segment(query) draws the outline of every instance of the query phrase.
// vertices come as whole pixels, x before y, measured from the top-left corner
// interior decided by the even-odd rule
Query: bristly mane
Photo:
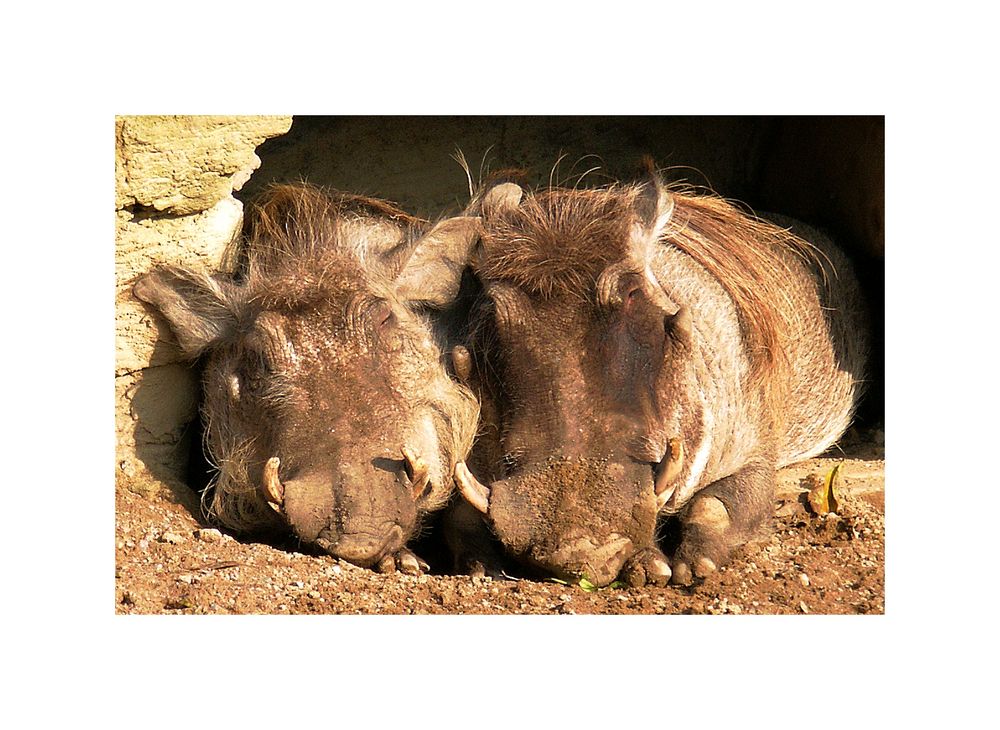
[[[613,185],[607,187],[577,190],[549,188],[527,196],[518,206],[502,211],[484,223],[484,248],[480,266],[484,277],[508,281],[531,294],[545,298],[564,294],[591,300],[597,279],[607,266],[628,257],[631,226],[637,221],[636,202],[643,189],[641,185]],[[711,273],[731,297],[738,313],[751,364],[750,381],[773,381],[774,369],[788,367],[783,345],[791,326],[777,302],[781,296],[781,283],[792,275],[789,256],[775,254],[782,250],[812,266],[820,266],[810,245],[787,231],[739,210],[732,204],[714,195],[692,195],[677,188],[669,190],[674,202],[673,215],[659,242],[678,248]]]
[[[729,202],[712,195],[694,196],[672,191],[675,203],[674,214],[662,240],[689,255],[709,272],[724,288],[735,304],[751,363],[751,379],[757,381],[771,375],[775,369],[789,367],[784,346],[793,325],[787,318],[794,307],[777,305],[785,296],[783,283],[795,275],[790,267],[792,259],[799,259],[804,265],[822,268],[812,246],[786,230],[741,211]]]
[[[236,278],[244,284],[251,297],[269,306],[295,307],[321,297],[332,287],[341,288],[344,276],[349,276],[365,261],[367,236],[344,235],[344,226],[352,223],[371,225],[370,236],[405,238],[425,222],[382,200],[323,188],[305,183],[271,184],[262,194],[248,205],[241,234],[231,243],[226,255]]]
[[[560,294],[588,298],[600,273],[609,265],[627,256],[633,204],[638,188],[612,186],[599,189],[548,189],[526,197],[518,206],[504,210],[485,220],[481,271],[485,278],[508,281],[531,294],[547,298]]]

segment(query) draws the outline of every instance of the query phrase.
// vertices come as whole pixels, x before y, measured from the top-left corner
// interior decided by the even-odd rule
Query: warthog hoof
[[[620,578],[634,588],[640,588],[647,585],[665,586],[671,577],[671,569],[667,560],[661,552],[654,548],[644,548],[632,556],[625,564],[620,574]]]
[[[403,548],[396,552],[384,556],[378,563],[376,567],[379,573],[392,573],[398,571],[405,574],[418,575],[425,571],[429,570],[429,565],[423,560],[407,549]]]

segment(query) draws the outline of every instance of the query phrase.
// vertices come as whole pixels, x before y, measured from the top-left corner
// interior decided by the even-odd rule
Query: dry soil
[[[636,589],[615,587],[593,590],[542,579],[493,579],[444,574],[433,569],[428,575],[379,574],[327,556],[304,553],[296,544],[270,544],[235,538],[208,526],[191,507],[165,497],[144,497],[121,482],[116,487],[116,518],[115,611],[120,614],[880,614],[884,613],[884,452],[880,430],[859,437],[854,433],[824,456],[781,470],[774,513],[767,526],[718,573],[696,586]],[[806,492],[812,478],[824,476],[838,463],[841,502],[836,513],[818,515],[807,505]]]

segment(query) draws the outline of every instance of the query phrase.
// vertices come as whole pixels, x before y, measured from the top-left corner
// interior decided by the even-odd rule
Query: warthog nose
[[[374,534],[363,532],[344,534],[334,543],[327,541],[316,541],[322,548],[333,555],[363,567],[369,567],[386,554],[403,546],[403,531],[399,525],[393,525],[387,533]]]
[[[632,542],[629,538],[618,536],[598,545],[590,537],[582,537],[561,542],[551,557],[552,568],[579,577],[583,577],[598,587],[608,585],[617,577],[627,559],[634,552]]]

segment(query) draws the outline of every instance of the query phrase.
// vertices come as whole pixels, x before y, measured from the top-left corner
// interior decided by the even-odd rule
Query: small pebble
[[[320,592],[314,590],[307,593],[308,597],[315,599],[321,598],[320,597]]]
[[[807,574],[801,572],[798,577],[799,581],[804,587],[808,587],[810,584],[810,580]]]
[[[181,536],[171,532],[165,532],[161,535],[160,539],[162,542],[166,542],[172,544],[179,544],[184,542],[187,540]]]
[[[217,529],[209,528],[204,529],[199,529],[195,531],[195,536],[200,540],[206,542],[218,542],[222,540],[223,536],[221,532]]]
[[[188,584],[191,584],[193,580],[193,576],[188,574],[185,574],[178,576],[178,581]]]
[[[809,613],[809,610],[807,604],[803,601],[801,601],[799,605],[800,610],[804,613]]]

